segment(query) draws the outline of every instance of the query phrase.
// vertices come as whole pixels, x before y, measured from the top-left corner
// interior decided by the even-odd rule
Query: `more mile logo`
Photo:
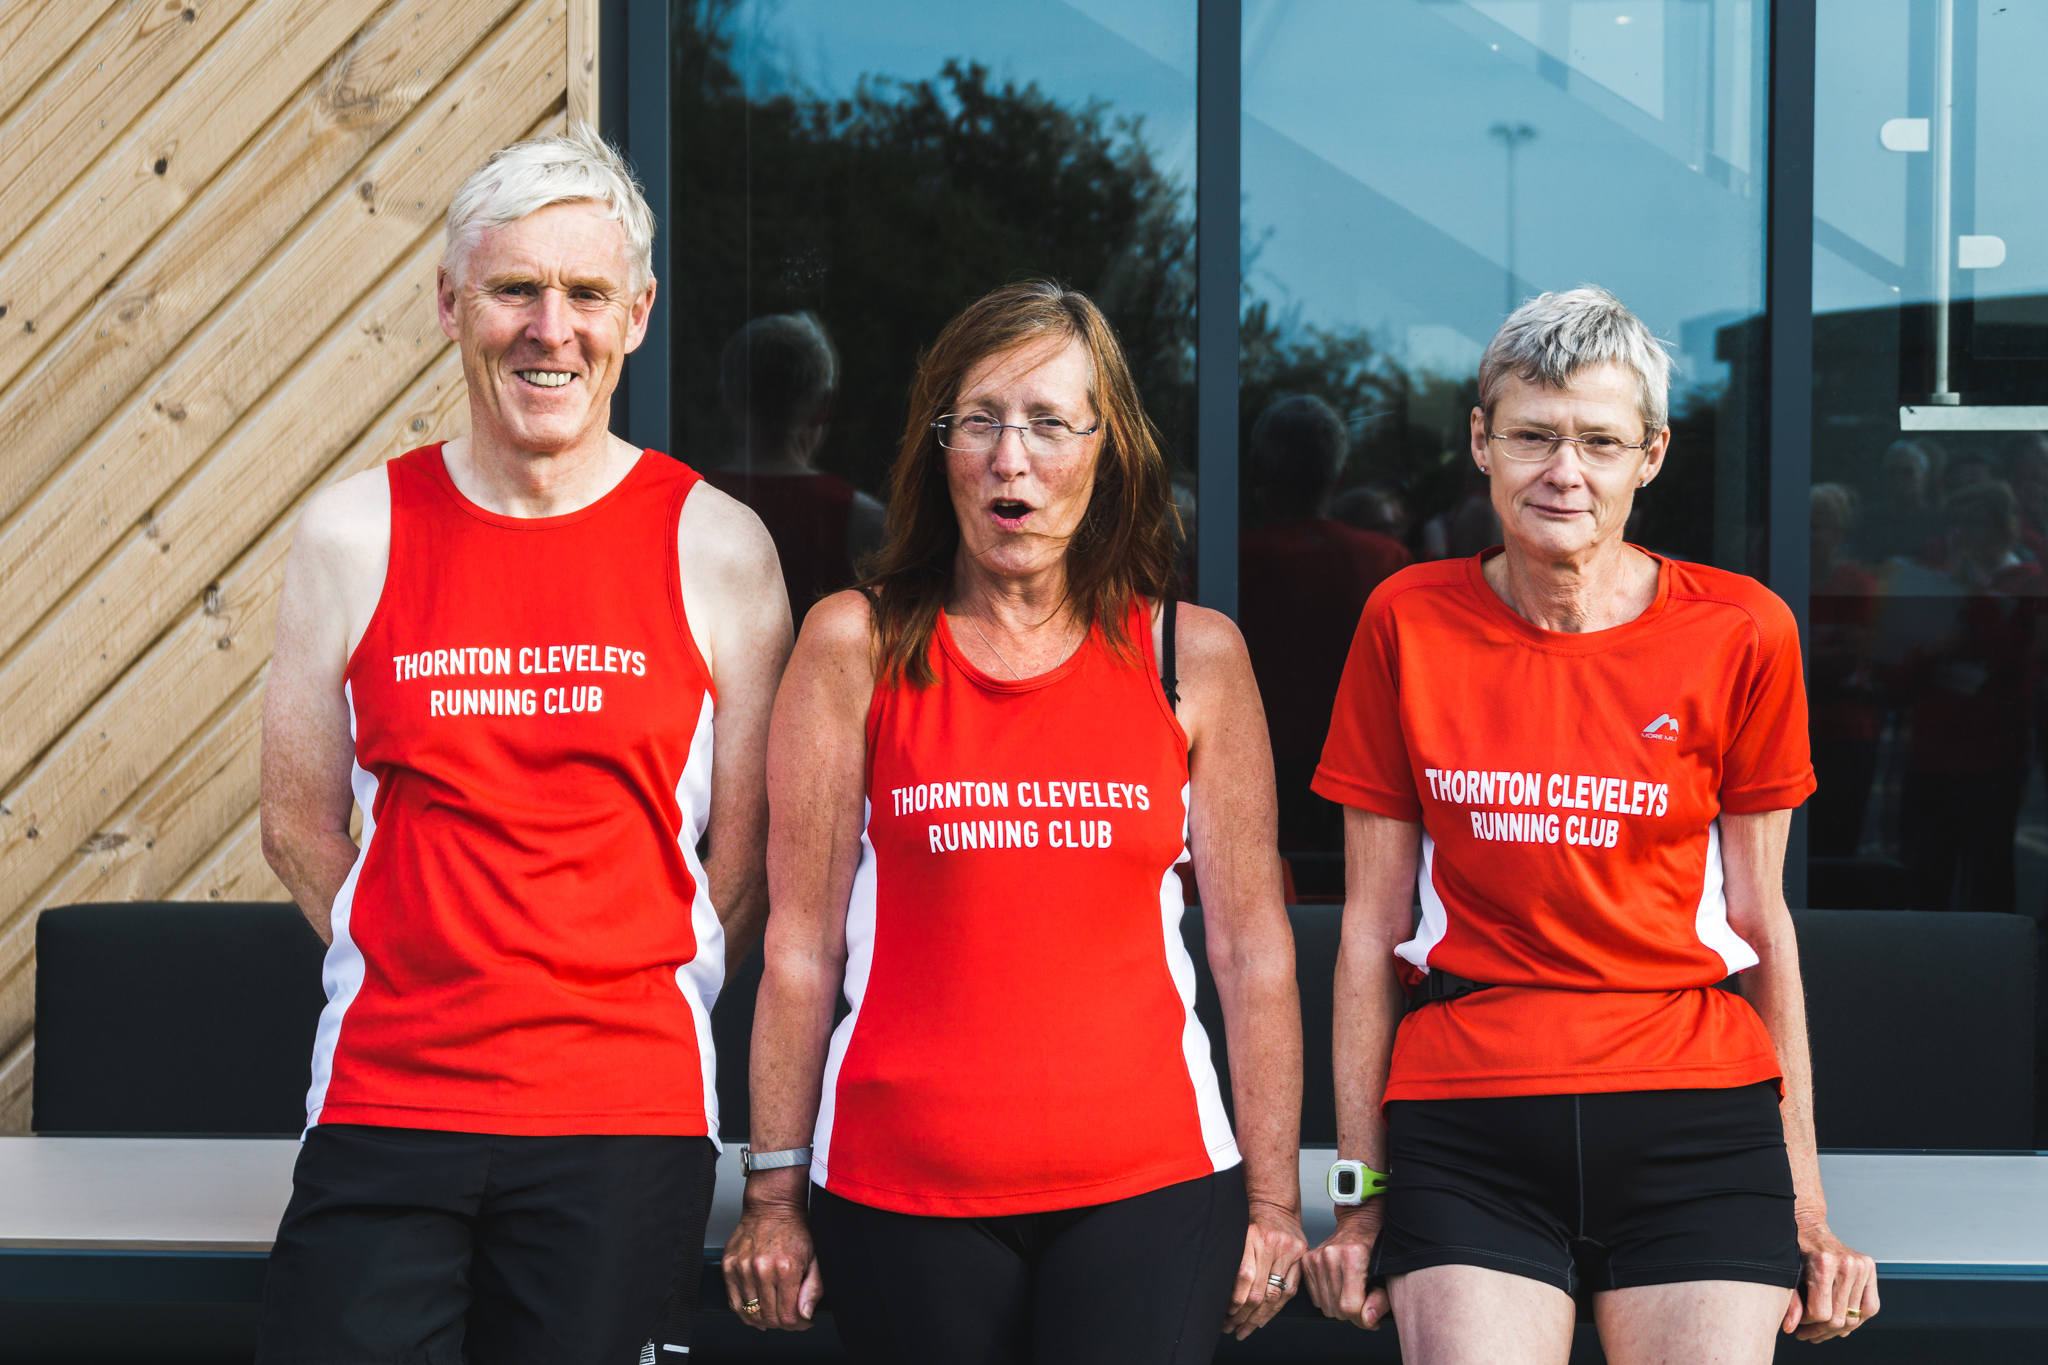
[[[1641,734],[1644,739],[1677,742],[1679,726],[1675,718],[1667,713],[1661,715],[1642,730]]]

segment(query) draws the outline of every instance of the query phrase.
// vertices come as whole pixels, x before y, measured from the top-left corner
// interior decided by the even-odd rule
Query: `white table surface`
[[[0,1137],[0,1249],[266,1252],[289,1196],[296,1141],[272,1139]],[[1939,1272],[1945,1267],[2048,1272],[2048,1155],[1878,1153],[1822,1155],[1831,1226],[1844,1241],[1887,1265]],[[1306,1230],[1313,1243],[1327,1234],[1334,1222],[1322,1185],[1333,1150],[1311,1148],[1301,1154],[1301,1183]],[[721,1246],[738,1216],[741,1184],[735,1143],[722,1156],[706,1242]]]

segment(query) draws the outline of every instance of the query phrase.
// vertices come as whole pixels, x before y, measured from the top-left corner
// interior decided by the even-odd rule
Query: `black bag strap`
[[[1161,669],[1160,676],[1163,689],[1171,707],[1177,712],[1180,699],[1177,682],[1175,633],[1177,612],[1177,599],[1168,596],[1162,604],[1162,643],[1160,665]]]

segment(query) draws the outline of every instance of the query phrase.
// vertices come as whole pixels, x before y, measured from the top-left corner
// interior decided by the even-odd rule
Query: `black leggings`
[[[809,1217],[830,1308],[851,1360],[879,1365],[1023,1365],[1027,1362],[1117,1365],[1202,1365],[1213,1357],[1244,1250],[1249,1216],[1242,1166],[1115,1202],[1073,1210],[982,1218],[917,1216],[874,1209],[812,1186]]]

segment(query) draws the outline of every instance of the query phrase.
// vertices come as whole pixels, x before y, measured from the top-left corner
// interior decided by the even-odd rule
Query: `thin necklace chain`
[[[1023,681],[1023,677],[992,642],[974,617],[968,616],[969,623],[981,641],[1012,675],[1014,680]],[[1078,646],[1078,641],[1075,646],[1069,648],[1051,667],[1056,668],[1063,664]]]
[[[993,644],[988,638],[974,618],[969,617],[970,623],[983,643],[1012,674],[1014,680],[1022,681],[1021,675],[1017,671]]]

